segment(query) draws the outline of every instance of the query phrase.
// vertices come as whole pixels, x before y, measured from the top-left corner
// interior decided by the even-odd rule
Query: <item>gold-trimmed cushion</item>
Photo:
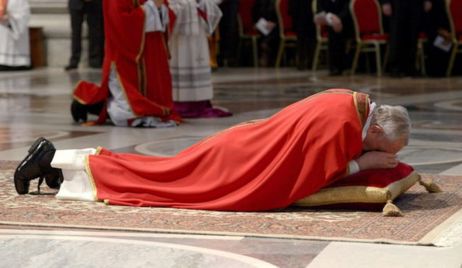
[[[406,191],[418,181],[420,181],[420,175],[410,166],[400,162],[398,166],[392,169],[378,169],[361,171],[357,173],[343,178],[331,185],[322,189],[318,192],[299,200],[295,204],[296,206],[311,207],[344,204],[387,204],[387,209],[392,206],[391,201]],[[401,214],[397,206],[391,214]],[[396,215],[385,215],[388,216],[398,216]]]

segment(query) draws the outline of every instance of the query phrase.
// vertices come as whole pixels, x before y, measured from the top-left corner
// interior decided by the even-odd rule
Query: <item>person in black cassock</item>
[[[69,70],[76,69],[80,62],[82,46],[82,26],[84,19],[87,21],[89,46],[88,48],[89,66],[93,68],[101,68],[104,56],[104,31],[102,7],[102,0],[69,0],[68,5],[71,22],[71,56],[69,60],[69,64],[65,67],[65,70]]]
[[[352,21],[349,8],[350,0],[317,0],[317,13],[314,18],[315,23],[321,25],[328,25],[328,45],[329,67],[330,75],[341,75],[346,67],[347,56],[346,53],[346,44],[348,39],[352,37],[353,32]]]
[[[427,0],[381,0],[383,12],[385,16],[389,16],[389,20],[390,24],[389,28],[390,34],[389,49],[389,56],[388,60],[389,68],[393,77],[408,76],[414,76],[416,73],[416,60],[417,42],[419,33],[422,29],[422,19],[425,12],[429,12],[432,7],[432,2]]]
[[[311,64],[314,48],[316,41],[316,31],[315,26],[313,20],[313,15],[312,4],[313,0],[289,0],[289,14],[292,18],[293,25],[293,29],[297,36],[297,69],[302,70],[307,69]]]

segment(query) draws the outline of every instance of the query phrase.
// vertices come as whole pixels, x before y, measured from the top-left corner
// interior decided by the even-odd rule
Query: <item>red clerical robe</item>
[[[7,4],[7,0],[0,0],[0,17],[4,16],[6,14]]]
[[[115,67],[120,82],[133,113],[138,116],[154,116],[178,121],[178,118],[172,118],[171,111],[173,107],[172,94],[172,83],[168,63],[168,53],[164,33],[160,32],[151,32],[145,33],[145,13],[142,6],[145,0],[134,1],[130,0],[112,0],[103,2],[105,33],[105,54],[102,81],[100,86],[84,81],[79,82],[74,91],[74,98],[81,103],[87,105],[105,102],[110,94],[108,84],[111,68]],[[100,116],[100,122],[106,117],[105,109]]]
[[[103,148],[97,155],[89,155],[88,172],[93,179],[97,198],[110,204],[134,206],[151,206],[234,211],[260,211],[287,207],[296,201],[318,191],[323,187],[346,175],[349,161],[358,157],[362,151],[362,129],[369,111],[369,100],[367,95],[343,89],[336,89],[322,92],[290,105],[268,119],[237,125],[208,138],[186,149],[173,157],[159,157],[113,153]]]

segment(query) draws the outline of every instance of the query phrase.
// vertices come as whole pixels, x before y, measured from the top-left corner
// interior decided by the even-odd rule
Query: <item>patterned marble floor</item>
[[[323,73],[300,72],[290,69],[221,69],[214,73],[215,104],[229,108],[235,115],[229,118],[188,120],[178,128],[168,129],[132,129],[109,126],[84,127],[73,124],[69,110],[73,85],[80,80],[99,81],[100,71],[81,69],[76,72],[65,73],[60,69],[47,68],[28,72],[0,73],[0,160],[19,160],[23,158],[29,144],[38,136],[44,136],[50,139],[61,149],[103,146],[116,151],[171,155],[200,139],[239,122],[269,116],[284,106],[321,90],[336,87],[349,88],[366,92],[378,103],[405,105],[409,109],[414,127],[410,144],[400,155],[400,159],[413,165],[420,172],[462,175],[462,78],[422,79],[404,78],[400,79],[382,78],[367,75],[330,77]],[[370,267],[371,261],[380,268],[398,264],[402,267],[462,267],[462,223],[458,222],[446,237],[446,248],[438,248],[316,241],[293,239],[271,239],[244,237],[204,236],[100,231],[68,230],[57,228],[29,228],[14,226],[1,226],[0,231],[0,267],[59,267],[63,266],[114,267],[138,266],[143,267],[272,267]],[[100,259],[101,254],[105,254],[108,258]],[[360,258],[358,252],[366,253]]]

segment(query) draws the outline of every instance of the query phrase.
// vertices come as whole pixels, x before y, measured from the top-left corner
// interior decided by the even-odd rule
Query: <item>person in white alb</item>
[[[170,70],[172,75],[174,107],[181,116],[186,118],[205,117],[221,117],[232,115],[228,111],[212,106],[211,101],[214,95],[213,92],[208,41],[208,36],[212,34],[220,21],[222,13],[218,5],[221,1],[213,0],[169,0],[168,4],[170,11],[172,26],[172,30],[169,42],[171,56],[170,63]]]
[[[29,69],[31,63],[28,25],[30,17],[30,8],[27,0],[1,0],[0,5],[0,71],[13,70],[20,70]]]

